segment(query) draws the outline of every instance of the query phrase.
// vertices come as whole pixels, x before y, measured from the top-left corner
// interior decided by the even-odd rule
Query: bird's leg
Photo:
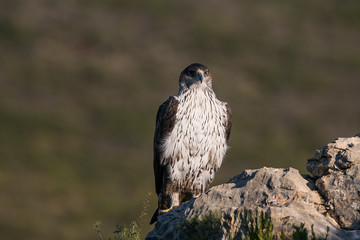
[[[193,195],[194,198],[198,198],[201,194],[202,193],[198,193]]]
[[[171,194],[171,207],[176,207],[180,205],[179,197],[179,193],[177,192],[175,192]]]
[[[169,212],[171,210],[175,207],[179,206],[180,204],[179,197],[179,193],[175,192],[170,194],[170,207],[167,209],[161,209],[160,212],[163,213]]]

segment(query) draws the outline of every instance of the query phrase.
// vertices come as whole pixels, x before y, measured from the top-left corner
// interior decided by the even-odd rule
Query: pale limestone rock
[[[313,159],[309,160],[308,168],[318,179],[307,176],[301,176],[297,170],[293,168],[286,169],[266,168],[245,171],[231,179],[228,183],[216,186],[197,198],[192,199],[173,210],[159,217],[154,229],[148,235],[146,239],[150,240],[161,239],[180,239],[177,229],[178,224],[184,220],[202,216],[212,211],[221,212],[222,239],[228,239],[235,236],[240,239],[245,237],[241,214],[244,208],[269,212],[274,226],[273,233],[279,237],[282,230],[287,238],[291,238],[294,224],[298,226],[303,222],[309,231],[312,225],[317,237],[324,237],[329,226],[329,239],[360,239],[359,220],[359,211],[360,181],[359,175],[360,169],[358,157],[360,153],[359,147],[359,136],[347,139],[339,139],[325,147],[318,150]]]
[[[322,148],[317,151],[313,159],[310,159],[307,166],[309,171],[317,178],[316,185],[320,194],[325,200],[325,205],[328,209],[328,213],[335,219],[342,228],[347,229],[360,229],[360,138],[359,135],[349,138],[338,138],[333,142]]]
[[[327,145],[317,150],[314,157],[308,160],[307,167],[308,171],[312,173],[316,177],[321,177],[333,171],[337,171],[345,169],[350,167],[355,164],[360,164],[360,134],[349,138],[339,138],[335,140]]]

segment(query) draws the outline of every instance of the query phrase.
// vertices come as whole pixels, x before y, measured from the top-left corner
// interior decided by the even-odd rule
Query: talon
[[[170,207],[170,208],[162,210],[159,211],[162,213],[166,213],[173,209],[173,207]]]
[[[167,209],[160,210],[160,213],[166,213],[173,209],[175,209],[173,208],[180,206],[177,204],[175,205],[174,205]]]

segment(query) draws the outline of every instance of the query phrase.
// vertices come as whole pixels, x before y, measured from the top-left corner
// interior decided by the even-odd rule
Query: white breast
[[[175,125],[173,130],[164,141],[164,154],[163,159],[172,159],[171,165],[173,170],[170,175],[171,180],[176,180],[181,184],[191,184],[196,186],[203,191],[213,179],[216,171],[220,168],[222,161],[227,149],[225,134],[225,128],[227,120],[226,104],[218,100],[213,92],[195,89],[186,92],[175,97],[179,102]]]

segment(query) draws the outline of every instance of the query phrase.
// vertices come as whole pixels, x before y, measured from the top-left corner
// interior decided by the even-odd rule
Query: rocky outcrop
[[[307,168],[312,174],[318,178],[315,183],[319,192],[325,201],[325,205],[328,210],[327,212],[333,217],[342,228],[347,229],[360,229],[360,135],[350,138],[339,138],[332,142],[322,148],[318,149],[313,159],[308,160]]]
[[[325,236],[329,228],[328,239],[360,239],[360,171],[360,139],[358,135],[352,138],[340,138],[317,151],[314,157],[308,161],[308,169],[314,177],[300,175],[297,169],[291,168],[287,169],[265,168],[254,170],[246,170],[231,179],[227,183],[213,187],[208,191],[197,198],[192,199],[173,210],[159,217],[154,229],[148,234],[147,239],[180,239],[180,234],[176,227],[183,221],[191,219],[195,217],[200,218],[211,212],[219,212],[221,215],[222,239],[229,239],[229,237],[245,238],[246,232],[243,226],[242,212],[245,208],[268,212],[270,214],[273,225],[273,233],[279,238],[282,231],[285,238],[290,238],[293,231],[293,225],[298,226],[304,222],[306,229],[311,229],[312,224],[316,236]]]

